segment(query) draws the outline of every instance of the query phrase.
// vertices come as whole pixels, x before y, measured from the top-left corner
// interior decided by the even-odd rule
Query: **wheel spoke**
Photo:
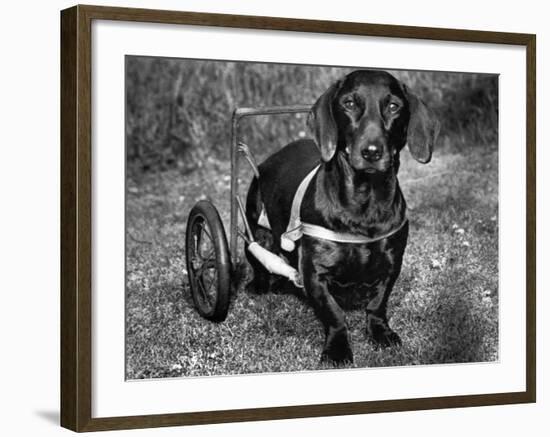
[[[201,237],[200,239],[201,234],[199,230],[198,232],[193,234],[194,246],[193,250],[194,252],[194,256],[200,255],[200,249]]]
[[[201,278],[206,293],[210,296],[212,292],[212,288],[213,286],[217,281],[217,271],[215,270],[212,272],[211,270],[209,277],[204,275],[207,272],[203,271],[202,274]],[[208,283],[207,287],[205,284],[208,282]]]
[[[210,291],[212,287],[215,283],[216,281],[217,283],[217,275],[215,274],[213,275],[212,276],[212,280],[211,280],[209,285],[207,289],[209,290],[207,291]]]
[[[193,233],[193,250],[194,254],[193,255],[197,253],[198,245],[198,238],[197,234]]]
[[[199,226],[201,230],[201,232],[203,232],[208,236],[209,240],[213,243],[213,239],[209,232],[208,232],[207,228],[204,224],[204,222],[203,222],[199,224]]]
[[[205,301],[209,308],[210,306],[211,308],[211,301],[207,291],[205,288],[201,277],[197,279],[198,288],[199,288],[204,301]]]
[[[205,269],[212,269],[216,267],[216,261],[213,257],[206,260],[205,261]]]
[[[204,222],[200,222],[196,225],[198,225],[197,234],[199,235],[198,242],[196,248],[196,253],[200,259],[206,261],[214,255],[215,253],[214,241],[206,226]],[[210,242],[208,245],[205,240],[203,246],[203,239],[202,237],[204,233]],[[207,249],[207,254],[204,256],[202,252]]]
[[[215,250],[216,249],[212,248],[209,253],[205,256],[203,256],[199,251],[198,254],[199,258],[205,262],[212,260],[215,254]]]
[[[211,269],[216,267],[215,258],[211,257],[203,260],[201,257],[202,265],[196,269],[196,272],[197,276],[202,276],[205,270]]]

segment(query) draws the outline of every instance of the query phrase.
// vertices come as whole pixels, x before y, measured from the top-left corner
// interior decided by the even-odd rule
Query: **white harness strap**
[[[303,233],[302,224],[300,217],[300,210],[303,198],[308,187],[312,179],[320,167],[318,164],[301,182],[294,196],[291,208],[291,213],[286,232],[281,237],[281,248],[286,251],[289,252],[293,251],[295,247],[295,241],[301,238]]]
[[[335,232],[323,227],[306,223],[302,223],[302,234],[318,238],[343,243],[351,243],[360,244],[371,243],[382,240],[389,237],[399,231],[407,222],[407,217],[400,224],[399,226],[391,230],[386,233],[376,237],[370,238],[353,234],[339,232]]]
[[[376,242],[389,237],[399,231],[408,221],[406,217],[397,227],[382,235],[372,238],[360,235],[340,232],[336,232],[320,226],[302,222],[300,216],[301,205],[306,191],[313,177],[321,166],[318,165],[302,180],[294,196],[291,208],[291,213],[286,232],[281,237],[281,248],[286,251],[291,253],[295,248],[295,241],[299,240],[303,235],[307,235],[316,238],[342,243],[363,244]],[[258,221],[258,225],[271,229],[267,215],[263,207]]]

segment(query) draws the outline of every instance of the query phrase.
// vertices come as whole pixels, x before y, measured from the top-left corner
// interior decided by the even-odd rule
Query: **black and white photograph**
[[[153,57],[125,56],[126,196],[126,380],[357,368],[493,362],[499,360],[498,225],[498,129],[499,79],[497,74],[396,70]]]
[[[543,2],[462,1],[456,5],[430,0],[379,2],[334,2],[186,0],[111,0],[80,4],[64,0],[5,3],[2,33],[4,61],[2,72],[2,273],[2,435],[54,437],[97,432],[146,437],[292,436],[343,437],[357,434],[412,437],[545,436],[550,408],[550,378],[540,377],[549,360],[550,300],[543,295],[550,284],[546,260],[550,259],[550,206],[543,194],[550,189],[548,141],[550,89],[543,79],[549,76],[550,25]]]

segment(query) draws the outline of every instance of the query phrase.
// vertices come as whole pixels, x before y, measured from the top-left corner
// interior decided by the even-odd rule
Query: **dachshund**
[[[258,242],[268,250],[284,256],[301,274],[305,295],[324,328],[325,340],[321,361],[337,364],[354,362],[344,309],[362,307],[366,312],[366,336],[377,348],[401,344],[400,336],[389,327],[386,311],[389,296],[400,272],[409,231],[405,202],[397,177],[400,161],[400,151],[407,145],[412,156],[420,163],[429,163],[439,130],[439,124],[432,110],[404,84],[387,72],[375,70],[358,70],[350,73],[330,86],[318,99],[308,115],[308,127],[314,139],[304,138],[290,143],[258,165],[259,177],[252,180],[246,200],[246,217]],[[274,281],[269,273],[254,257],[247,253],[247,258],[253,269],[253,278],[247,287],[258,293],[266,293]],[[301,190],[298,219],[305,226],[294,247],[281,246],[293,212],[296,194]],[[268,225],[261,225],[261,214],[267,215]],[[307,174],[310,179],[306,186],[299,189]]]

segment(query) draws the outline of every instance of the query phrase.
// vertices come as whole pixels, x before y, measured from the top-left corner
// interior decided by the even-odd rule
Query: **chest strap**
[[[317,238],[343,243],[353,243],[360,244],[373,243],[388,238],[398,232],[409,220],[405,217],[403,221],[395,228],[394,228],[382,235],[370,238],[368,237],[355,234],[335,232],[320,226],[306,223],[302,223],[302,234]]]
[[[300,217],[300,210],[304,195],[312,179],[320,168],[320,163],[302,180],[294,196],[291,208],[291,213],[286,232],[281,235],[281,248],[288,252],[292,252],[295,247],[295,241],[301,238],[303,233],[302,224]]]
[[[302,222],[300,216],[301,205],[306,191],[312,179],[320,168],[319,164],[302,180],[294,196],[291,208],[291,213],[286,232],[281,235],[281,248],[288,252],[292,252],[295,248],[295,241],[299,240],[303,235],[307,235],[316,238],[342,243],[363,244],[376,242],[389,237],[399,231],[408,221],[406,217],[397,227],[380,236],[371,238],[364,236],[355,234],[340,232],[335,232],[324,227]],[[267,217],[262,217],[267,223]],[[259,222],[263,219],[261,216]],[[264,211],[261,212],[265,215]]]

